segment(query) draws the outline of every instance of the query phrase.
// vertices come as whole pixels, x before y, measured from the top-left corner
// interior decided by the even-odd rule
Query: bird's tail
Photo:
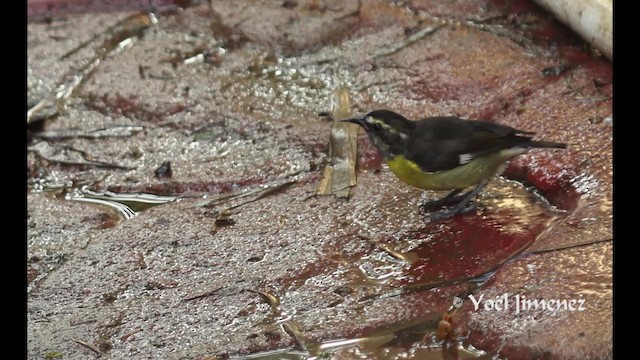
[[[534,148],[557,148],[566,149],[568,144],[564,143],[553,142],[543,141],[532,141],[528,144]]]

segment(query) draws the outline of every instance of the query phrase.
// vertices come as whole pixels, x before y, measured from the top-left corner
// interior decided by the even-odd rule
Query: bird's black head
[[[355,123],[363,127],[374,144],[387,160],[388,159],[403,153],[408,139],[411,132],[415,126],[414,122],[407,119],[403,116],[390,110],[374,110],[362,116],[346,119],[342,121]]]

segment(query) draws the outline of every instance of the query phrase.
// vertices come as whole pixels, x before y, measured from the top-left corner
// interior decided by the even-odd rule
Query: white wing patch
[[[468,163],[472,160],[474,159],[474,155],[470,153],[459,154],[459,161],[460,165],[463,165]]]

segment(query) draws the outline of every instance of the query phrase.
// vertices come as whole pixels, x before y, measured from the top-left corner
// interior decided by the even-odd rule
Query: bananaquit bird
[[[380,152],[391,170],[399,179],[408,184],[426,190],[452,190],[448,195],[440,199],[421,205],[426,211],[434,210],[444,206],[456,204],[452,209],[430,213],[433,219],[443,219],[473,210],[475,206],[466,207],[480,192],[494,175],[502,173],[511,158],[524,153],[532,148],[566,148],[566,144],[533,140],[530,132],[521,131],[508,126],[483,121],[467,120],[455,117],[433,117],[412,121],[397,113],[387,110],[374,110],[363,116],[342,120],[360,125]],[[462,190],[474,186],[474,189],[462,195],[458,195]]]

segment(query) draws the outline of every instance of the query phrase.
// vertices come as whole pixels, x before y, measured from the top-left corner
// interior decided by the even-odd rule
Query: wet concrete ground
[[[603,359],[612,357],[612,65],[531,2],[478,1],[451,3],[424,1],[401,2],[241,1],[207,3],[152,18],[121,13],[75,15],[28,25],[28,97],[31,107],[60,89],[73,89],[55,108],[55,101],[30,115],[28,222],[28,358],[229,358],[283,349],[290,358],[466,358],[470,357]],[[359,134],[360,173],[348,199],[316,195],[328,157],[331,121],[318,114],[335,110],[334,95],[339,87],[347,88],[353,114],[386,107],[413,118],[446,114],[493,121],[536,132],[540,138],[568,142],[567,151],[533,151],[514,160],[503,177],[492,181],[481,197],[478,211],[435,223],[418,210],[420,203],[442,194],[420,191],[399,182],[379,161],[363,134]],[[124,221],[112,207],[77,202],[82,189],[96,192],[145,193],[178,197]],[[506,293],[509,299],[577,300],[585,309],[488,309],[475,306],[470,297],[499,300]],[[169,160],[172,174],[156,170]],[[65,57],[66,53],[96,36],[92,42]],[[454,311],[455,298],[464,300]]]

